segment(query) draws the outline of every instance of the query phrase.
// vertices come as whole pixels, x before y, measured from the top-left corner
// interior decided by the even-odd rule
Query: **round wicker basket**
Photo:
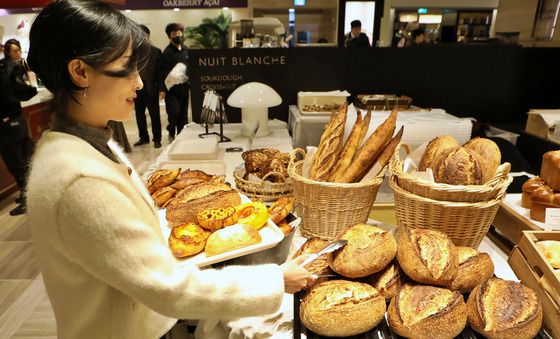
[[[243,178],[242,174],[242,169],[238,167],[233,172],[236,187],[238,190],[253,200],[272,201],[284,196],[291,196],[293,193],[292,183],[290,178],[285,178],[281,173],[271,172],[264,176],[262,181],[258,182],[250,181]],[[276,182],[266,181],[267,178],[273,176],[283,178],[283,182]]]
[[[385,169],[375,178],[371,181],[363,183],[340,183],[318,182],[301,176],[303,161],[290,163],[288,171],[292,181],[296,203],[296,213],[303,218],[300,228],[303,237],[317,237],[327,240],[334,240],[344,227],[366,222],[380,186],[383,180]]]
[[[390,173],[395,176],[399,187],[413,194],[435,200],[454,202],[484,202],[495,199],[502,189],[504,185],[508,186],[511,181],[508,176],[511,166],[508,162],[499,166],[494,177],[489,181],[482,185],[452,185],[440,183],[432,183],[415,177],[403,170],[403,162],[400,157],[400,149],[404,148],[410,153],[409,145],[401,144],[396,148],[395,153],[390,162]]]
[[[411,193],[399,186],[397,176],[392,175],[389,182],[394,192],[396,217],[399,228],[404,226],[412,228],[421,228],[437,230],[446,233],[457,246],[468,246],[476,249],[486,234],[506,193],[507,188],[511,182],[512,178],[508,178],[501,186],[495,198],[484,202],[454,202],[434,200]]]

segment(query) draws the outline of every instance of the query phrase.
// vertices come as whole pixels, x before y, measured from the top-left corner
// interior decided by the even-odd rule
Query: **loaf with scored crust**
[[[399,239],[397,255],[397,259],[403,271],[413,280],[420,283],[442,286],[450,286],[457,274],[459,263],[456,249],[454,245],[447,235],[441,232],[432,230],[404,228]]]
[[[332,280],[315,285],[304,297],[300,305],[300,318],[303,325],[308,329],[320,335],[327,336],[345,337],[359,334],[370,330],[379,324],[383,319],[386,309],[385,299],[376,289],[367,284],[352,281],[338,280]]]
[[[389,325],[394,332],[401,336],[414,339],[423,339],[427,338],[434,339],[452,339],[459,335],[467,324],[466,306],[463,297],[459,292],[454,292],[447,289],[431,286],[413,285],[407,284],[400,289],[396,296],[392,298],[391,302],[388,309],[388,319]]]
[[[504,280],[496,278],[490,278],[474,289],[469,296],[467,303],[468,324],[477,332],[491,339],[506,338],[525,339],[534,338],[541,328],[543,312],[541,303],[536,293],[531,289],[517,282]]]
[[[236,206],[242,203],[239,193],[226,184],[219,183],[206,182],[190,186],[177,193],[167,206],[166,214],[166,218],[170,226],[191,222],[197,224],[197,216],[199,212],[212,208],[227,207]]]

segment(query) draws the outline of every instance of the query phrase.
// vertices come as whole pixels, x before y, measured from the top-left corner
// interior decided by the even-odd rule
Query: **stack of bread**
[[[388,324],[395,333],[406,338],[456,338],[468,323],[475,331],[489,338],[533,338],[540,329],[542,321],[542,306],[535,292],[517,282],[501,280],[493,277],[494,267],[489,255],[467,247],[456,247],[444,233],[430,230],[404,229],[397,244],[392,234],[371,225],[360,224],[344,229],[339,238],[348,240],[348,244],[343,248],[325,256],[305,267],[318,276],[336,276],[331,280],[319,279],[309,288],[300,305],[300,319],[306,328],[320,335],[341,337],[355,335],[371,330],[381,322],[387,312]],[[327,244],[316,239],[309,239],[297,254],[317,252]]]
[[[267,224],[269,219],[280,227],[285,236],[292,232],[292,227],[284,220],[292,210],[294,202],[294,198],[281,198],[268,208],[262,202],[251,202],[237,205],[208,208],[197,213],[195,221],[190,221],[174,226],[171,231],[168,241],[172,252],[178,258],[190,257],[204,251],[207,257],[234,250],[258,243],[263,239],[258,231]]]
[[[457,141],[453,136],[445,135],[433,139],[427,146],[418,167],[419,171],[424,171],[428,168],[432,169],[435,182],[456,185],[480,185],[485,183],[492,179],[495,175],[498,167],[501,163],[501,154],[499,148],[492,140],[478,137],[470,140],[461,147]]]
[[[149,192],[156,203],[158,207],[165,207],[172,202],[175,198],[179,198],[187,192],[197,188],[206,184],[213,185],[225,184],[225,176],[219,176],[208,174],[199,170],[189,170],[181,171],[181,167],[176,169],[160,169],[151,174],[148,179],[147,186]]]
[[[537,221],[545,222],[546,213],[546,209],[551,208],[560,208],[560,150],[547,152],[543,155],[540,176],[532,178],[526,181],[522,187],[522,199],[521,206],[530,210],[530,218]]]
[[[504,197],[512,178],[508,176],[510,167],[508,163],[501,164],[501,153],[495,142],[485,138],[473,138],[461,146],[453,136],[445,135],[431,140],[427,145],[418,164],[418,174],[405,172],[398,150],[391,162],[391,174],[390,185],[393,189],[395,198],[395,207],[398,225],[414,228],[435,229],[449,234],[457,245],[477,247],[487,232]],[[430,169],[434,180],[426,180]],[[427,172],[425,177],[419,176],[422,171]]]
[[[397,111],[393,111],[385,121],[372,133],[370,137],[364,140],[368,130],[371,117],[369,110],[364,119],[358,110],[357,118],[349,136],[345,142],[343,138],[347,115],[347,105],[343,105],[338,112],[334,112],[321,137],[318,148],[313,157],[310,173],[310,179],[322,182],[353,183],[361,181],[372,168],[378,173],[370,173],[375,177],[388,163],[402,137],[403,128],[393,137],[397,116]]]

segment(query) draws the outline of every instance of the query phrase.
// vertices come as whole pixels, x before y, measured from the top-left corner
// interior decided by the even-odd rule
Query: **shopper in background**
[[[179,134],[184,126],[188,121],[188,113],[189,87],[187,70],[188,60],[188,52],[186,47],[183,43],[183,25],[176,23],[171,23],[167,25],[165,30],[170,42],[163,52],[163,72],[166,85],[169,83],[173,84],[171,87],[167,86],[167,92],[165,97],[166,109],[168,117],[168,124],[167,129],[169,133],[169,141],[172,142],[177,134]],[[185,65],[185,70],[182,80],[172,81],[168,78],[173,70],[176,71],[181,68],[176,68],[179,63]]]
[[[162,74],[162,53],[160,49],[151,44],[147,63],[144,68],[140,71],[140,76],[145,86],[137,92],[137,97],[135,100],[135,110],[136,120],[139,132],[139,139],[133,146],[139,146],[149,143],[149,137],[147,129],[147,122],[145,112],[147,107],[150,116],[154,147],[161,148],[161,126],[159,100],[165,98],[165,91]],[[146,35],[146,39],[149,40],[150,32],[149,28],[144,25],[140,25]]]
[[[345,40],[345,47],[371,47],[367,35],[361,32],[361,20],[353,20],[351,23],[351,31],[346,35]]]
[[[411,38],[407,44],[406,46],[409,47],[425,44],[425,32],[422,28],[418,28],[414,30],[413,30],[411,34]]]
[[[147,339],[159,338],[175,324],[177,319],[213,319],[246,317],[272,313],[280,307],[284,292],[293,293],[304,287],[311,278],[310,273],[299,266],[300,258],[282,265],[232,266],[219,270],[209,269],[201,270],[195,265],[177,260],[172,254],[161,232],[158,214],[143,181],[131,167],[130,163],[110,139],[111,132],[105,127],[109,119],[120,121],[130,118],[136,92],[143,87],[138,71],[150,49],[144,33],[138,25],[104,2],[88,0],[57,0],[48,4],[36,17],[30,32],[29,65],[53,94],[55,106],[53,128],[40,138],[31,167],[28,189],[28,215],[35,248],[45,284],[57,321],[57,336],[61,339],[87,338],[92,339],[122,338]]]
[[[29,135],[28,124],[24,116],[20,101],[27,101],[37,94],[37,89],[26,83],[27,69],[21,55],[21,46],[18,40],[10,39],[4,45],[5,58],[0,61],[0,154],[7,168],[14,178],[20,190],[20,196],[16,201],[19,205],[8,213],[13,216],[24,214],[26,210],[26,186],[28,167],[34,144]]]

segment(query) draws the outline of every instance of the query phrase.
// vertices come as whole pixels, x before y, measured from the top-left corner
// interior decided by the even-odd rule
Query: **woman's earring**
[[[84,87],[83,92],[82,90],[82,95],[83,97],[87,97],[87,87]]]

